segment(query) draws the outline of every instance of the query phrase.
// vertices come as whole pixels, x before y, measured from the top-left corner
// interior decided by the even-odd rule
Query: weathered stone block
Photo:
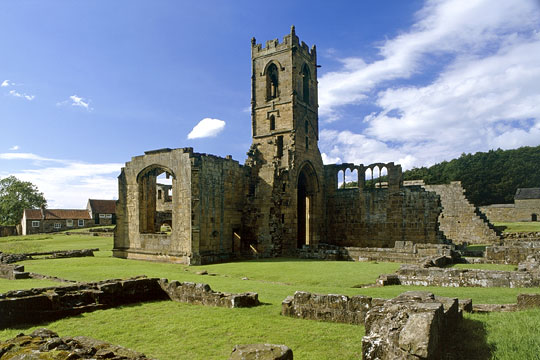
[[[237,345],[233,350],[228,360],[293,360],[293,353],[291,349],[284,345],[262,344],[252,344],[248,345]]]

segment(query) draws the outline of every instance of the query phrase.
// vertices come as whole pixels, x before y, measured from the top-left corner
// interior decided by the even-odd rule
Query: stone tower
[[[257,251],[273,255],[292,254],[295,249],[305,244],[315,244],[319,242],[323,210],[322,193],[322,182],[323,166],[318,144],[317,60],[315,45],[310,50],[304,42],[300,43],[293,26],[290,34],[286,35],[281,44],[278,39],[267,41],[264,48],[252,38],[252,144],[246,164],[252,167],[250,194],[251,205],[246,216],[246,235]]]

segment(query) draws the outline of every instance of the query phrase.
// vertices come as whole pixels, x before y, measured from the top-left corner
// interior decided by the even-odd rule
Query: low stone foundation
[[[228,360],[293,360],[293,353],[291,349],[284,345],[264,344],[251,344],[247,345],[237,345],[233,350]]]
[[[454,262],[461,262],[461,255],[456,250],[454,244],[444,244],[414,243],[411,241],[396,241],[393,248],[378,248],[340,247],[327,245],[323,244],[316,247],[305,246],[298,251],[298,256],[302,258],[329,260],[377,261],[381,261],[405,263],[417,263],[429,258],[440,257],[444,256],[450,258]]]
[[[540,286],[540,272],[536,271],[507,271],[468,269],[440,268],[426,268],[415,265],[402,265],[395,274],[383,275],[378,277],[377,284],[381,286],[392,285],[440,286],[445,287],[504,287],[515,288],[522,287],[527,288]]]
[[[365,335],[362,340],[363,360],[426,359],[439,359],[446,358],[444,351],[447,347],[445,343],[449,338],[449,334],[462,319],[462,313],[459,309],[457,299],[435,297],[432,293],[411,291],[404,293],[393,299],[385,301],[374,306],[367,314],[365,324]]]
[[[90,338],[82,336],[74,337],[60,337],[54,332],[47,329],[38,329],[28,335],[21,334],[12,339],[4,341],[0,341],[0,358],[13,359],[113,359],[136,360],[144,360],[148,359],[145,355],[126,348]]]
[[[38,256],[42,259],[51,259],[64,258],[81,257],[94,256],[94,252],[99,251],[98,247],[93,249],[71,250],[65,250],[45,252],[23,253],[19,254],[1,253],[0,251],[0,263],[8,264],[26,260],[32,260]]]
[[[249,307],[253,307],[259,305],[258,294],[251,292],[239,294],[234,294],[218,292],[213,291],[208,284],[204,284],[188,282],[173,281],[169,282],[165,279],[161,279],[160,282],[161,287],[168,295],[171,300],[195,304],[232,308]]]
[[[328,295],[314,294],[307,292],[298,291],[292,296],[288,296],[282,303],[282,315],[287,316],[323,321],[345,323],[360,325],[364,324],[366,314],[372,306],[372,298],[367,296],[360,295],[351,297],[344,295]]]
[[[540,253],[540,241],[505,240],[502,245],[494,246],[487,246],[485,252],[484,258],[487,262],[491,263],[514,264],[516,265],[526,260],[529,255],[535,255]]]
[[[470,300],[459,302],[457,298],[438,297],[428,292],[406,292],[395,298],[389,300],[360,296],[349,297],[344,295],[321,295],[298,291],[292,296],[287,297],[282,304],[282,315],[316,320],[364,325],[366,334],[362,341],[363,360],[420,359],[437,359],[442,358],[445,347],[445,342],[449,334],[462,319],[462,309],[471,310],[473,304]]]
[[[5,264],[0,263],[0,278],[3,278],[11,280],[20,279],[24,279],[29,278],[29,273],[24,271],[24,266],[21,265]]]
[[[212,291],[208,285],[202,284],[171,282],[154,278],[135,278],[124,280],[106,280],[101,282],[80,284],[70,286],[11,291],[0,295],[0,329],[6,328],[25,323],[36,323],[58,319],[86,312],[146,301],[169,300],[198,304],[229,307],[247,307],[259,305],[257,293],[231,294]]]

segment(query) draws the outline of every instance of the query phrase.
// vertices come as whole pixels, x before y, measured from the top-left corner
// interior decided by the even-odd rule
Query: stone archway
[[[315,170],[310,163],[306,163],[300,170],[297,181],[297,247],[300,248],[305,245],[312,244],[314,224],[314,210],[315,198],[318,192],[318,181]]]

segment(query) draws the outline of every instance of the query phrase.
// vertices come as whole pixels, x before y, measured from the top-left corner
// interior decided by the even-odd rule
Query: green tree
[[[46,200],[42,192],[40,192],[36,186],[30,182],[22,181],[13,176],[10,176],[0,180],[0,225],[15,225],[19,223],[22,217],[24,209],[29,208],[39,208],[47,204]]]

